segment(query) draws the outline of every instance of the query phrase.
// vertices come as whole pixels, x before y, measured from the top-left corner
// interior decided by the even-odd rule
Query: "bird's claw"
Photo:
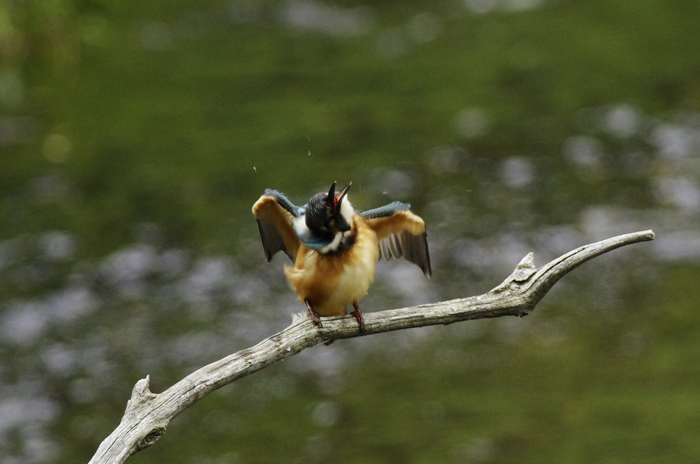
[[[307,307],[307,311],[309,315],[313,322],[317,327],[322,328],[323,326],[321,322],[320,317],[313,309],[309,303],[308,301],[305,301]]]
[[[360,330],[363,334],[366,330],[364,320],[362,313],[359,308],[357,301],[353,301],[353,305],[354,309],[352,313],[351,314],[355,317],[358,322]]]

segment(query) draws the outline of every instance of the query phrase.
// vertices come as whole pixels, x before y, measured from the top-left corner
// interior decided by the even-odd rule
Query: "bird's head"
[[[311,198],[306,206],[305,214],[297,218],[294,223],[294,228],[297,235],[305,245],[317,249],[320,253],[335,251],[338,247],[344,233],[351,230],[354,210],[347,197],[347,193],[351,185],[351,183],[336,194],[335,190],[336,184],[334,181],[328,193],[318,193]]]

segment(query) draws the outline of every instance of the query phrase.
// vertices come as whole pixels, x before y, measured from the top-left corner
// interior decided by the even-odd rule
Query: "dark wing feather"
[[[426,230],[424,222],[421,218],[410,211],[410,205],[399,202],[392,203],[375,209],[364,211],[358,211],[359,215],[365,218],[367,223],[377,234],[379,242],[380,256],[386,260],[403,257],[408,261],[419,266],[427,277],[431,276],[431,269]]]
[[[293,262],[299,247],[299,240],[293,228],[293,219],[303,214],[304,209],[296,206],[283,194],[275,190],[267,189],[253,207],[252,211],[256,217],[267,262],[271,260],[273,255],[279,251],[284,251]]]

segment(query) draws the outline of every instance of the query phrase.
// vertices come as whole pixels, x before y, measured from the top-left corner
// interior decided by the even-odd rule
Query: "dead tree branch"
[[[348,338],[410,328],[511,315],[522,316],[529,314],[557,281],[573,269],[587,261],[619,247],[653,239],[655,234],[649,230],[614,237],[578,248],[559,257],[539,268],[535,268],[533,253],[528,254],[505,281],[488,293],[473,297],[365,314],[366,333],[360,333],[355,319],[351,316],[324,318],[322,328],[316,327],[304,313],[295,316],[290,326],[250,348],[239,351],[199,369],[158,395],[149,391],[149,376],[136,383],[120,424],[101,444],[90,464],[121,463],[136,452],[153,444],[164,433],[169,422],[198,400],[215,390],[326,340]]]

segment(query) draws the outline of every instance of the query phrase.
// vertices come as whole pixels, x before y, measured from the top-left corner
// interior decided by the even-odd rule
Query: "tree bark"
[[[505,316],[524,316],[533,311],[536,305],[560,278],[584,262],[622,246],[655,239],[653,231],[649,230],[614,237],[578,248],[555,259],[540,268],[535,267],[533,253],[528,254],[517,266],[513,273],[494,289],[483,295],[404,308],[364,314],[366,332],[360,334],[355,317],[345,316],[322,318],[323,327],[316,327],[304,312],[294,315],[290,326],[252,347],[239,351],[199,369],[158,395],[149,391],[149,376],[136,382],[120,424],[101,444],[91,460],[91,464],[122,463],[131,455],[155,443],[165,431],[169,422],[198,400],[215,390],[312,346],[328,340],[362,336],[397,330],[477,319]]]

